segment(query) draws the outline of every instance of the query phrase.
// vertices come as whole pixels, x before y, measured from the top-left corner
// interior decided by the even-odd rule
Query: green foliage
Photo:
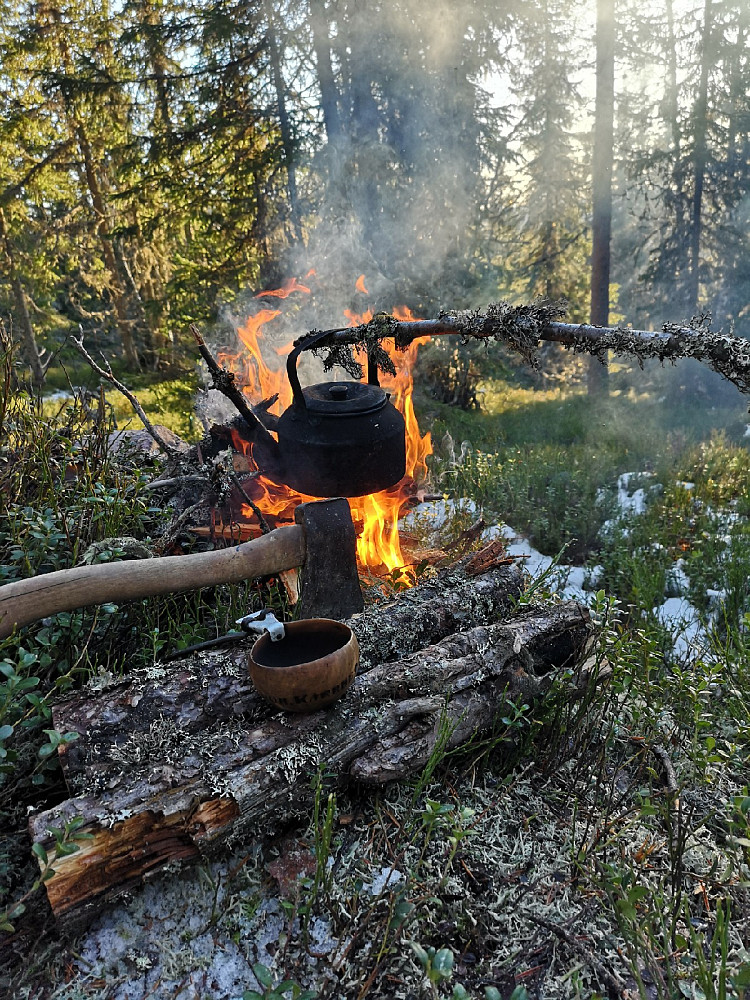
[[[255,962],[253,966],[253,971],[264,992],[259,992],[253,989],[244,991],[242,995],[243,1000],[288,1000],[314,1000],[318,995],[317,991],[304,989],[297,983],[291,980],[285,980],[276,984],[270,971],[262,962]]]
[[[434,995],[437,996],[437,988],[438,984],[451,978],[453,973],[454,955],[450,949],[444,948],[437,950],[431,946],[425,949],[416,942],[412,941],[410,946],[423,970],[426,979],[433,990]]]

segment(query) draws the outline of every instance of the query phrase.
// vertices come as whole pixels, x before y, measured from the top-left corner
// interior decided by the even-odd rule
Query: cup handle
[[[262,634],[268,631],[271,641],[275,642],[285,639],[285,625],[277,619],[271,610],[266,608],[258,612],[251,613],[237,620],[236,623],[244,632]]]

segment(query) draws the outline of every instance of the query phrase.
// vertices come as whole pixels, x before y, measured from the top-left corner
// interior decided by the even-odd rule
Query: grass
[[[593,668],[600,681],[576,701],[569,697],[570,676],[560,675],[542,705],[501,720],[496,739],[446,754],[440,742],[421,776],[368,797],[334,790],[324,770],[310,776],[317,793],[309,823],[291,833],[311,863],[281,891],[268,884],[291,850],[279,837],[204,870],[211,892],[194,894],[190,906],[205,907],[195,941],[174,942],[153,928],[126,954],[101,955],[87,977],[63,984],[66,952],[46,964],[39,958],[49,996],[105,998],[104,978],[136,984],[167,954],[179,980],[211,946],[238,950],[247,962],[246,997],[326,996],[397,1000],[422,996],[485,999],[539,997],[744,998],[750,989],[750,579],[750,456],[744,441],[745,408],[741,400],[713,408],[683,405],[656,371],[638,378],[623,370],[613,377],[613,396],[594,410],[582,392],[535,390],[498,382],[485,385],[483,412],[466,414],[425,399],[421,405],[439,447],[432,473],[446,492],[475,500],[489,520],[506,520],[547,553],[599,569],[598,593],[590,595],[598,637]],[[0,905],[8,925],[21,921],[41,889],[25,830],[25,810],[64,794],[55,749],[72,736],[49,729],[53,700],[97,671],[122,672],[153,661],[163,649],[220,633],[239,609],[275,598],[246,586],[63,615],[2,642],[0,655],[0,819],[6,833],[0,853]],[[63,404],[53,419],[30,395],[6,393],[0,475],[4,580],[72,564],[92,541],[126,532],[154,545],[163,531],[166,514],[150,504],[145,472],[116,463],[105,446],[112,415],[106,409],[93,427],[76,401]],[[678,592],[704,615],[705,645],[677,656],[670,634],[653,609]],[[185,402],[183,386],[140,394],[151,416]],[[275,893],[281,922],[273,953],[257,950]],[[630,472],[629,495],[643,489],[643,508],[618,514],[617,480]],[[59,833],[63,849],[76,850],[76,825]],[[527,600],[555,601],[544,580]]]
[[[745,503],[741,477],[747,466],[747,451],[741,444],[747,421],[746,407],[739,396],[723,398],[724,405],[701,409],[666,395],[665,376],[653,371],[649,377],[650,393],[624,388],[633,373],[623,369],[614,375],[614,395],[593,405],[583,390],[538,390],[497,383],[487,386],[483,398],[485,408],[481,414],[460,412],[426,399],[421,402],[430,419],[438,449],[433,468],[442,486],[452,495],[473,497],[490,515],[503,519],[527,535],[541,552],[553,556],[565,548],[567,561],[582,562],[598,549],[600,527],[613,513],[616,480],[621,473],[653,470],[662,482],[690,477],[702,469],[700,491],[707,503],[721,500],[719,493],[736,493],[738,503]],[[463,440],[470,446],[462,462],[454,462],[442,441],[448,432],[455,453]]]

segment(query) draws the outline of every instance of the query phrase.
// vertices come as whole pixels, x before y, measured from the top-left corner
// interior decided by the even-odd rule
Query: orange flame
[[[370,295],[364,284],[365,278],[364,273],[358,277],[358,278],[355,284],[356,289],[360,292],[366,295]]]
[[[276,297],[282,299],[286,298],[295,291],[299,291],[310,294],[312,290],[308,287],[299,283],[296,277],[291,277],[280,289],[262,291],[254,296],[255,298],[270,297]],[[314,275],[314,271],[310,271],[307,276]]]
[[[382,384],[396,407],[404,415],[406,426],[406,477],[392,489],[363,497],[349,499],[353,520],[362,525],[357,544],[357,553],[360,564],[373,570],[384,566],[390,573],[404,566],[397,525],[401,507],[414,490],[415,482],[423,481],[427,474],[426,457],[432,453],[430,434],[420,434],[412,402],[413,381],[411,371],[420,345],[430,338],[416,339],[404,352],[386,348],[396,368],[396,376],[383,375]],[[262,309],[238,329],[238,334],[248,353],[237,356],[221,355],[219,360],[242,379],[244,393],[255,403],[277,394],[279,398],[270,411],[279,414],[291,403],[291,392],[284,367],[270,368],[264,359],[261,347],[263,328],[281,314],[280,310]],[[271,482],[261,475],[253,481],[253,502],[265,513],[281,519],[291,518],[296,504],[315,498],[302,495],[288,487]],[[291,278],[276,297],[284,298],[293,291],[310,291]],[[345,310],[350,325],[355,326],[370,320],[373,314],[369,311],[361,315]],[[239,435],[232,433],[236,450],[247,454],[248,446]],[[397,319],[411,321],[415,319],[407,308],[393,310]],[[278,357],[286,356],[292,348],[292,342],[276,350]],[[358,290],[366,293],[363,274],[357,281]],[[277,294],[265,291],[261,296]]]

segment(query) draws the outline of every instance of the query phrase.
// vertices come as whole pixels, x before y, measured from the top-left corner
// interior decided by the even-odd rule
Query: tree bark
[[[609,322],[609,302],[614,128],[614,70],[615,20],[614,0],[597,0],[596,57],[596,90],[593,157],[592,167],[593,193],[592,252],[590,321],[593,326],[607,326]],[[588,366],[588,391],[591,396],[605,393],[608,379],[608,368],[603,358],[591,357]]]
[[[345,698],[326,711],[293,717],[263,707],[256,713],[232,717],[232,687],[225,688],[227,722],[188,734],[167,714],[141,731],[121,730],[98,742],[95,764],[76,777],[74,797],[30,819],[31,838],[54,854],[49,828],[60,827],[75,816],[83,817],[82,832],[91,834],[75,854],[53,858],[54,875],[45,885],[54,914],[69,927],[88,920],[102,902],[176,861],[194,860],[221,847],[230,839],[268,833],[310,809],[315,794],[309,776],[323,764],[341,786],[352,781],[376,785],[413,775],[424,767],[439,740],[447,750],[460,746],[473,736],[487,737],[512,700],[529,705],[540,697],[556,672],[577,668],[586,653],[593,631],[586,611],[573,603],[528,609],[506,623],[472,628],[395,662],[383,664],[359,676]],[[216,680],[227,672],[227,657],[200,658],[201,682],[192,688],[196,699],[217,703]],[[97,702],[91,702],[91,722],[97,718]]]
[[[265,6],[268,23],[268,40],[272,74],[276,93],[279,124],[287,176],[287,187],[289,198],[291,219],[296,242],[302,244],[303,238],[297,191],[294,139],[286,101],[286,91],[282,68],[282,56],[279,46],[273,6],[270,0],[266,0]]]
[[[712,32],[712,9],[711,0],[705,0],[701,52],[701,62],[699,86],[694,112],[693,193],[691,211],[690,234],[690,260],[688,293],[687,297],[691,315],[696,315],[698,308],[700,276],[700,257],[702,226],[702,206],[708,153],[707,142],[708,88],[709,66],[712,56],[711,36]]]
[[[682,137],[679,119],[679,94],[677,44],[674,19],[673,0],[665,0],[665,9],[667,20],[667,38],[665,42],[665,53],[667,68],[667,77],[664,106],[672,137],[672,182],[674,190],[675,231],[677,235],[676,246],[677,254],[673,274],[675,291],[683,287],[689,269],[686,258],[686,249],[684,245],[685,220],[684,165],[682,158]],[[679,294],[673,297],[674,301],[679,301]]]
[[[7,228],[4,213],[0,206],[0,235],[7,262],[18,318],[23,355],[31,370],[33,383],[38,386],[43,385],[45,378],[46,368],[42,361],[35,336],[24,289],[16,264],[13,246]]]
[[[329,31],[324,0],[310,0],[310,21],[313,38],[313,49],[316,61],[318,82],[321,96],[321,106],[326,134],[329,145],[335,146],[340,141],[342,134],[338,90],[336,85],[331,56]]]

